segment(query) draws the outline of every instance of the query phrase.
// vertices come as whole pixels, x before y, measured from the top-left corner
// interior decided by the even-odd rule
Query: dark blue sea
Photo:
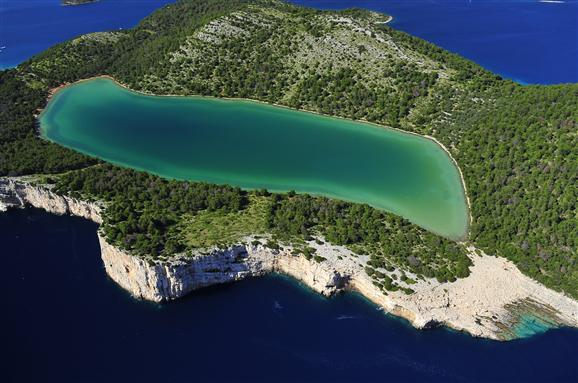
[[[476,339],[464,334],[442,329],[417,331],[401,320],[387,317],[373,305],[353,293],[325,299],[285,277],[274,276],[201,290],[177,302],[161,305],[134,300],[106,276],[101,260],[95,224],[78,218],[52,216],[35,209],[0,214],[0,239],[3,271],[0,280],[3,301],[0,319],[2,355],[2,382],[258,382],[415,382],[576,382],[578,378],[578,330],[556,329],[527,339],[505,343]]]
[[[444,329],[417,331],[401,320],[386,316],[356,294],[346,294],[330,299],[321,298],[288,278],[273,276],[198,291],[180,301],[160,306],[134,300],[106,276],[99,254],[95,224],[76,218],[54,216],[33,209],[0,214],[0,254],[3,264],[0,282],[3,299],[0,315],[0,340],[3,351],[0,361],[0,382],[233,382],[237,381],[294,382],[578,382],[578,330],[559,328],[526,339],[504,343],[482,340]],[[363,6],[395,15],[393,26],[431,41],[467,57],[504,76],[528,83],[578,82],[578,5],[576,1],[563,3],[540,3],[536,1],[393,1],[298,0],[304,4],[329,8]],[[0,0],[0,48],[0,66],[13,66],[53,44],[86,32],[130,27],[155,8],[169,2],[162,0],[104,0],[96,4],[73,7],[59,7],[59,0]]]
[[[173,0],[100,0],[99,2],[76,6],[62,6],[60,0],[0,0],[0,69],[14,66],[56,44],[73,38],[82,34],[99,31],[107,31],[130,28],[137,24],[140,20],[158,8],[175,1]]]
[[[295,3],[324,8],[346,8],[356,6],[382,11],[394,16],[392,26],[435,43],[449,50],[464,56],[505,77],[524,83],[548,84],[570,82],[578,82],[578,0],[563,0],[559,2],[542,2],[538,0],[291,0]],[[57,0],[0,0],[0,48],[0,68],[16,65],[54,44],[87,32],[129,28],[156,8],[168,4],[172,0],[103,0],[93,4],[63,8]]]

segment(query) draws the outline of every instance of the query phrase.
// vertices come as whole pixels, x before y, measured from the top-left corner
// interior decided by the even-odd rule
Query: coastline
[[[376,22],[375,24],[382,25],[386,25],[393,21],[394,17],[391,15],[387,15],[388,17],[388,19],[384,21],[380,22]]]
[[[60,91],[70,86],[98,79],[107,79],[112,81],[118,86],[130,92],[150,97],[191,98],[211,99],[233,101],[240,101],[276,107],[294,111],[308,113],[323,117],[355,122],[369,125],[377,128],[389,130],[426,139],[431,141],[442,149],[449,158],[457,172],[459,176],[463,195],[466,202],[467,220],[465,234],[457,240],[461,243],[468,240],[473,219],[471,208],[471,202],[467,190],[466,182],[461,169],[457,161],[452,155],[448,148],[433,136],[427,135],[422,135],[417,133],[383,125],[368,121],[364,119],[358,120],[343,117],[324,114],[316,111],[305,109],[297,109],[286,105],[247,98],[233,97],[225,97],[194,95],[163,94],[161,95],[131,89],[129,86],[119,81],[113,77],[105,74],[91,77],[79,80],[72,83],[64,83],[55,88],[50,89],[46,102],[46,106],[54,96]],[[46,107],[37,110],[36,118],[39,120]],[[38,133],[41,138],[46,139],[41,132],[38,124]],[[136,169],[143,171],[145,169]]]
[[[448,148],[433,136],[426,135],[420,136],[427,138],[433,141],[444,150],[454,165],[457,170],[461,180],[462,186],[462,190],[467,204],[468,218],[467,228],[465,238],[461,238],[466,241],[469,237],[471,227],[473,220],[471,205],[471,201],[468,193],[466,184],[464,176],[460,166],[457,161],[452,155]],[[418,133],[407,132],[412,134],[416,134]],[[396,129],[395,127],[390,129]]]
[[[98,236],[101,248],[101,255],[106,271],[110,278],[136,298],[157,302],[165,302],[178,299],[199,288],[278,272],[293,278],[314,291],[328,297],[343,291],[355,291],[387,313],[407,319],[417,330],[443,326],[479,337],[497,340],[509,340],[531,335],[536,332],[520,332],[527,318],[535,318],[547,328],[563,326],[578,327],[578,302],[562,293],[551,290],[521,273],[513,263],[503,258],[487,255],[470,246],[468,250],[473,263],[470,276],[453,282],[439,283],[435,279],[419,280],[412,287],[416,292],[409,295],[399,291],[383,293],[363,270],[369,257],[356,255],[344,247],[312,241],[309,245],[327,260],[320,262],[306,259],[303,255],[294,255],[291,246],[285,246],[280,250],[274,250],[253,242],[254,238],[248,237],[225,249],[213,248],[176,255],[169,260],[155,260],[138,257],[109,244],[99,231]],[[0,212],[12,208],[23,208],[30,205],[54,214],[78,216],[100,224],[103,204],[88,202],[53,193],[49,187],[32,184],[24,178],[0,178]]]

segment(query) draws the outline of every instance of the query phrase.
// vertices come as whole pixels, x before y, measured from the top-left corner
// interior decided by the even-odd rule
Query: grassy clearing
[[[266,215],[268,207],[271,202],[269,197],[259,197],[252,195],[249,197],[250,202],[247,208],[237,212],[227,213],[220,211],[203,211],[195,215],[184,216],[182,222],[177,226],[187,247],[196,248],[204,248],[217,245],[229,245],[237,242],[242,238],[249,235],[264,234],[267,228],[266,221]]]

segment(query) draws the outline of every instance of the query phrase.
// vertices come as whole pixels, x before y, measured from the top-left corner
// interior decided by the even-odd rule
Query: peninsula
[[[346,289],[358,291],[391,314],[402,316],[419,328],[444,325],[482,337],[505,340],[527,335],[530,327],[578,326],[578,285],[576,201],[578,85],[524,87],[502,79],[467,60],[387,26],[388,16],[363,10],[319,11],[268,0],[234,1],[180,1],[153,13],[132,30],[89,34],[54,47],[13,69],[0,72],[0,139],[0,210],[31,205],[53,213],[78,215],[100,224],[99,237],[104,265],[110,277],[136,297],[156,301],[174,300],[200,287],[278,271],[292,276],[327,296]],[[308,193],[307,189],[282,193],[260,188],[243,189],[202,178],[165,179],[157,175],[171,158],[140,157],[141,165],[127,164],[113,156],[83,150],[84,139],[61,146],[59,138],[44,139],[38,116],[53,109],[49,96],[57,87],[106,74],[130,90],[150,95],[199,96],[246,99],[384,126],[434,139],[456,164],[469,214],[467,233],[456,238],[432,227],[413,224],[393,209],[374,205],[360,191],[355,203]],[[350,146],[329,157],[349,178],[368,169],[364,166],[349,170],[356,143],[351,139]],[[232,149],[240,160],[261,150],[258,138]],[[225,145],[216,143],[195,161],[212,164]],[[152,143],[132,134],[124,144],[145,148]],[[65,115],[49,114],[51,127],[64,128]],[[104,106],[92,105],[81,118],[96,118]],[[222,139],[243,143],[232,130]],[[71,124],[68,129],[88,129],[90,124]],[[418,193],[406,192],[409,205]],[[102,161],[132,166],[128,169]],[[141,102],[161,101],[154,96]],[[167,150],[178,148],[178,139]],[[353,123],[351,129],[367,128]],[[91,132],[73,130],[80,136]]]

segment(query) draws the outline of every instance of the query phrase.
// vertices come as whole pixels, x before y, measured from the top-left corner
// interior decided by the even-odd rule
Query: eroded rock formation
[[[273,250],[248,238],[225,249],[214,248],[175,256],[168,260],[155,260],[138,257],[109,244],[99,233],[102,259],[107,273],[113,280],[137,298],[160,302],[177,299],[198,288],[259,276],[272,272],[278,272],[294,277],[312,289],[328,297],[345,289],[356,290],[389,313],[406,318],[417,328],[427,328],[443,325],[481,337],[503,340],[517,338],[520,334],[517,328],[530,317],[548,326],[566,325],[578,327],[578,302],[560,293],[549,289],[521,273],[514,264],[505,259],[482,254],[474,248],[469,248],[473,264],[470,276],[451,283],[441,284],[434,280],[419,280],[412,287],[415,293],[408,295],[402,292],[383,293],[363,270],[369,257],[356,255],[344,247],[314,242],[309,243],[325,260],[321,262],[292,254],[293,249],[287,246],[280,250]],[[102,224],[102,205],[56,194],[47,186],[37,185],[17,179],[0,179],[0,211],[30,205],[58,215],[70,214]]]

